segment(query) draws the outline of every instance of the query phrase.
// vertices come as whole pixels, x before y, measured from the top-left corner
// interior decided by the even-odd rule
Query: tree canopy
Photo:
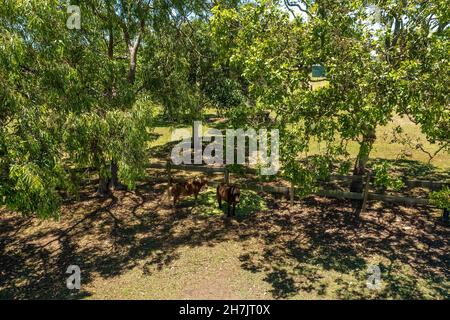
[[[57,215],[63,192],[74,193],[78,186],[77,172],[87,167],[96,169],[99,177],[98,193],[102,195],[115,188],[132,187],[143,174],[148,155],[148,143],[157,111],[161,107],[166,121],[195,121],[209,107],[215,107],[226,116],[233,127],[275,128],[280,129],[282,176],[310,191],[317,177],[329,174],[335,159],[343,157],[354,162],[354,175],[364,175],[378,127],[390,122],[395,114],[405,115],[418,124],[430,142],[438,144],[443,152],[450,152],[449,61],[449,10],[447,1],[395,0],[287,1],[116,0],[91,0],[70,2],[80,7],[81,29],[68,29],[66,23],[69,16],[66,2],[55,0],[2,0],[0,12],[0,203],[22,213],[48,217]],[[325,68],[326,76],[317,87],[311,75],[312,66],[318,64]],[[309,157],[311,140],[323,142],[326,147],[318,154]],[[348,141],[357,141],[360,149],[356,159],[349,159]],[[270,112],[273,122],[264,121],[259,115]],[[363,186],[355,180],[351,190],[360,191]],[[370,11],[375,5],[378,9],[376,19]]]

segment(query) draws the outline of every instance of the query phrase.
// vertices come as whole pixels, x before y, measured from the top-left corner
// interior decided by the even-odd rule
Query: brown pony
[[[185,181],[179,182],[172,186],[169,190],[169,195],[173,197],[173,205],[175,206],[178,201],[181,197],[193,195],[195,196],[195,202],[197,202],[198,195],[203,187],[207,186],[208,182],[206,178],[201,178],[196,177],[196,178]]]
[[[235,216],[236,206],[238,202],[239,204],[240,198],[240,190],[237,186],[231,185],[229,185],[225,183],[222,183],[218,185],[217,190],[217,198],[219,206],[219,208],[222,208],[222,200],[225,200],[228,204],[227,213],[227,217],[231,217],[230,212],[232,206],[233,210],[232,215]]]

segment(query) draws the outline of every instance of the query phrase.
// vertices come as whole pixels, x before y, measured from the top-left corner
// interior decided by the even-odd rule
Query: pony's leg
[[[220,195],[218,194],[220,193],[217,193],[217,197],[219,208],[222,209],[222,200]]]
[[[173,209],[175,209],[176,204],[178,200],[178,198],[175,194],[174,196],[173,201]]]
[[[231,217],[231,206],[229,202],[227,205],[227,217]]]

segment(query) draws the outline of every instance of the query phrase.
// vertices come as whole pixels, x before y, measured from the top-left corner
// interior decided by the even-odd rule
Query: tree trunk
[[[118,166],[116,161],[114,160],[112,160],[111,165],[111,173],[110,186],[112,190],[125,190],[126,188],[126,186],[120,182],[120,181],[118,177]]]
[[[136,66],[136,61],[133,59],[131,59],[129,68],[128,77],[128,81],[131,85],[132,84],[135,82]]]
[[[132,85],[135,83],[136,72],[137,66],[137,54],[139,47],[140,42],[140,38],[139,36],[134,45],[129,47],[130,59],[129,63],[129,67],[127,79],[129,84]]]
[[[138,50],[140,39],[140,35],[134,46],[129,46],[130,56],[129,69],[127,77],[128,83],[131,85],[133,85],[135,81],[137,52]],[[118,175],[118,167],[117,160],[113,158],[111,162],[110,168],[111,172],[110,187],[114,190],[125,190],[126,186],[120,182]]]
[[[110,26],[109,30],[108,49],[108,57],[112,62],[114,58],[114,35],[112,27]],[[111,101],[113,99],[114,91],[114,73],[111,72],[110,77],[110,83],[108,87],[108,97]]]
[[[108,196],[110,192],[109,185],[109,180],[111,179],[100,177],[98,186],[97,195],[101,196],[102,197]]]
[[[449,220],[449,216],[450,210],[448,209],[444,209],[443,212],[443,220],[444,222],[448,222]]]
[[[110,178],[99,177],[99,182],[97,192],[98,195],[102,197],[106,196],[110,194],[110,186],[112,182]],[[114,36],[112,27],[110,25],[109,30],[108,49],[108,58],[113,61],[114,55]],[[106,93],[109,100],[113,100],[114,88],[114,76],[111,72],[110,77],[110,83],[106,89]],[[95,142],[94,148],[94,152],[97,152],[97,145]],[[105,118],[105,112],[101,112],[101,116]]]
[[[363,140],[360,145],[358,156],[356,160],[353,172],[353,178],[350,189],[351,192],[362,193],[363,189],[363,181],[362,177],[365,176],[367,163],[369,159],[369,156],[373,146],[373,144],[376,138],[375,129],[372,129],[367,131],[365,135],[363,136]]]
[[[131,85],[133,85],[135,81],[137,63],[136,65],[137,53],[139,47],[140,37],[139,35],[134,46],[129,46],[130,58],[129,65],[129,69],[127,77],[128,83]],[[111,162],[110,168],[111,172],[110,187],[114,190],[125,190],[126,186],[120,182],[118,175],[118,167],[117,160],[113,158]]]

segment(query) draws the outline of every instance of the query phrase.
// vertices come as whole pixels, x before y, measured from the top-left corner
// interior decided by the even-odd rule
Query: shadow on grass
[[[201,193],[198,198],[198,203],[192,210],[192,214],[206,217],[218,215],[226,215],[228,205],[224,200],[222,209],[219,209],[216,194],[215,188],[210,188],[205,192]],[[245,219],[263,210],[267,209],[264,199],[254,191],[248,190],[241,190],[240,202],[236,208],[236,219]]]
[[[394,160],[375,158],[370,161],[369,166],[373,167],[376,164],[383,162],[387,162],[390,166],[392,171],[399,174],[406,179],[415,180],[446,180],[450,179],[450,170],[443,171],[434,165],[419,161],[414,160],[402,159]]]
[[[143,273],[150,276],[159,270],[170,267],[172,263],[180,258],[179,248],[210,246],[229,241],[240,242],[243,252],[239,252],[236,267],[255,273],[263,273],[262,279],[271,286],[270,292],[273,298],[293,298],[308,292],[318,297],[359,298],[449,298],[448,282],[449,274],[448,261],[449,229],[436,223],[426,208],[415,209],[387,206],[370,206],[358,225],[348,221],[353,211],[349,202],[319,198],[310,198],[291,208],[285,203],[244,190],[241,212],[236,220],[221,219],[222,211],[216,211],[215,194],[210,189],[199,198],[199,207],[183,205],[173,211],[162,203],[165,185],[149,185],[134,192],[116,192],[112,199],[83,198],[65,209],[60,222],[46,221],[23,217],[0,210],[0,299],[76,299],[90,297],[89,286],[97,277],[106,280],[121,275],[134,268],[141,268]],[[375,258],[382,269],[382,291],[372,292],[365,287],[367,265]],[[79,265],[82,273],[82,290],[74,291],[66,289],[67,267],[74,264]]]
[[[292,298],[298,294],[314,292],[318,296],[346,299],[371,298],[421,299],[426,298],[449,298],[448,267],[448,255],[444,252],[448,242],[449,229],[441,226],[427,214],[426,209],[422,213],[406,214],[399,207],[381,207],[372,209],[363,215],[359,224],[349,223],[352,212],[350,203],[327,199],[317,200],[311,198],[306,200],[303,206],[288,214],[271,217],[271,224],[280,226],[276,232],[269,232],[273,227],[266,226],[265,242],[261,252],[241,255],[242,268],[252,272],[264,272],[267,276],[265,280],[273,286],[271,292],[274,298]],[[367,269],[370,264],[380,265],[384,286],[378,291],[369,290],[365,284],[369,275]],[[382,261],[371,261],[375,257],[382,257]],[[264,222],[260,223],[258,227],[264,230]],[[297,212],[303,208],[302,215]],[[406,270],[401,269],[406,266]]]

